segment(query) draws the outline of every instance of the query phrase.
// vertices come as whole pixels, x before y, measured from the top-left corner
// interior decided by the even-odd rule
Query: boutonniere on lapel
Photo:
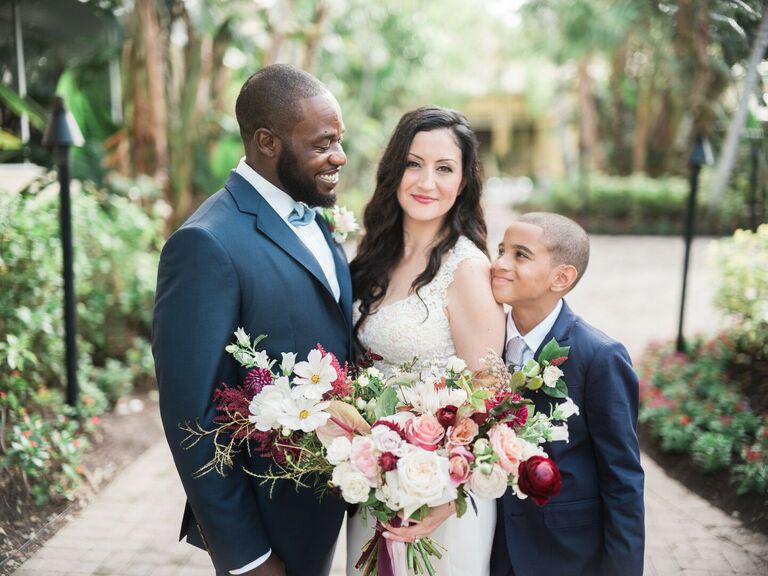
[[[349,234],[358,230],[359,226],[353,213],[345,207],[335,205],[331,208],[322,208],[322,215],[328,227],[334,241],[339,244],[343,244],[346,240]]]
[[[511,376],[510,385],[513,390],[527,389],[534,391],[540,391],[553,398],[568,398],[568,391],[566,383],[562,377],[564,372],[558,367],[567,360],[570,347],[561,347],[553,337],[543,348],[538,359],[530,359],[518,370]]]

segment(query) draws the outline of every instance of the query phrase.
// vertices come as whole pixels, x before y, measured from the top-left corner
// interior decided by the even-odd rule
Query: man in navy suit
[[[216,414],[211,395],[220,383],[239,384],[246,373],[224,349],[239,326],[252,336],[267,334],[260,347],[279,360],[281,352],[295,352],[301,360],[319,343],[343,363],[351,356],[351,283],[344,251],[334,243],[323,221],[310,206],[333,206],[340,168],[347,162],[341,144],[344,127],[339,105],[327,89],[313,76],[287,65],[272,65],[251,76],[243,86],[236,103],[236,113],[246,154],[221,190],[215,193],[166,241],[160,261],[153,330],[153,350],[160,393],[160,409],[165,431],[188,501],[181,527],[181,538],[208,551],[218,574],[311,576],[328,574],[345,507],[341,501],[329,496],[320,500],[312,488],[298,490],[289,482],[277,484],[273,493],[241,468],[258,473],[267,470],[270,460],[242,455],[225,478],[213,472],[195,480],[192,475],[214,454],[210,443],[201,443],[183,450],[181,423],[198,420],[203,427],[211,428]]]
[[[562,476],[561,492],[541,508],[530,499],[520,500],[509,490],[500,501],[491,565],[491,576],[640,576],[643,571],[644,539],[643,474],[636,431],[639,391],[637,378],[625,348],[575,315],[561,298],[572,289],[586,269],[589,253],[589,237],[578,224],[562,216],[546,213],[533,213],[524,215],[508,227],[492,267],[493,291],[497,301],[512,305],[507,324],[506,361],[520,366],[540,353],[543,346],[553,338],[570,349],[568,360],[561,365],[570,397],[581,410],[567,420],[568,442],[557,442],[543,446],[558,467]],[[526,393],[534,402],[536,410],[549,414],[550,404],[558,401],[538,391]]]

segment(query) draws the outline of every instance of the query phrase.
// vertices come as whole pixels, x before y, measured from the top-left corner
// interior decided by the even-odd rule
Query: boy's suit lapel
[[[563,299],[563,306],[553,326],[535,353],[534,358],[538,359],[544,346],[553,338],[562,346],[568,346],[568,340],[576,318],[575,315]]]

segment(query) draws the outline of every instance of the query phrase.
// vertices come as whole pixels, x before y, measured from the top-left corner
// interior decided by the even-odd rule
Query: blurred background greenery
[[[340,202],[359,213],[372,192],[377,161],[397,120],[405,110],[430,103],[464,110],[479,137],[489,200],[524,210],[545,207],[584,221],[590,232],[678,234],[684,219],[691,143],[696,135],[706,138],[714,151],[715,170],[704,171],[698,231],[729,235],[738,227],[754,229],[766,219],[768,80],[766,9],[761,0],[379,0],[0,0],[0,27],[12,32],[16,7],[24,40],[26,88],[21,89],[14,33],[0,35],[0,459],[6,474],[22,478],[40,503],[55,495],[69,495],[76,481],[88,423],[123,394],[151,383],[152,367],[148,346],[157,257],[165,237],[221,185],[242,154],[233,104],[241,84],[259,67],[276,62],[290,62],[318,76],[339,99],[347,128],[345,147],[349,160],[338,189]],[[74,203],[81,395],[77,412],[62,405],[63,332],[55,173],[30,170],[27,161],[50,169],[51,155],[40,145],[48,110],[55,94],[62,95],[85,135],[87,145],[73,151]],[[750,343],[765,359],[768,347],[763,316],[749,316]],[[742,431],[753,440],[762,423],[750,420],[723,452],[736,455],[743,445]],[[723,278],[749,274],[751,263],[726,257],[722,262]],[[768,490],[768,456],[763,455],[748,489]],[[750,298],[730,284],[719,297],[727,310]],[[768,283],[763,275],[754,290],[764,292]],[[724,182],[713,174],[732,173]],[[741,138],[728,140],[729,129]]]

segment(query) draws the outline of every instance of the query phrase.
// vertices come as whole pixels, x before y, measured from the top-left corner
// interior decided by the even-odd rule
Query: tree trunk
[[[655,65],[652,64],[649,72],[645,75],[639,75],[637,79],[638,84],[637,103],[635,113],[635,127],[632,158],[632,173],[641,173],[646,171],[648,139],[650,130],[651,110],[652,99],[655,92]]]
[[[626,77],[625,71],[627,55],[627,41],[625,40],[614,52],[612,60],[612,69],[610,81],[610,87],[613,103],[613,121],[611,129],[613,146],[612,163],[611,169],[622,176],[630,173],[630,160],[625,142],[626,134],[626,125],[625,121],[626,107],[624,96],[623,83]]]
[[[583,165],[587,169],[601,169],[603,164],[599,148],[597,118],[597,114],[593,92],[593,84],[588,69],[590,61],[589,56],[585,56],[577,62],[577,89],[580,113],[579,132],[580,147]]]
[[[757,33],[748,65],[746,78],[740,95],[738,107],[728,127],[720,159],[713,180],[710,201],[713,207],[719,206],[737,155],[739,139],[745,124],[750,98],[754,90],[757,78],[757,67],[762,60],[768,47],[768,6],[763,11],[762,21]]]
[[[330,12],[328,4],[325,0],[319,0],[316,5],[311,22],[307,28],[304,57],[302,68],[313,75],[316,71],[319,54],[319,49],[324,30],[324,26]]]

